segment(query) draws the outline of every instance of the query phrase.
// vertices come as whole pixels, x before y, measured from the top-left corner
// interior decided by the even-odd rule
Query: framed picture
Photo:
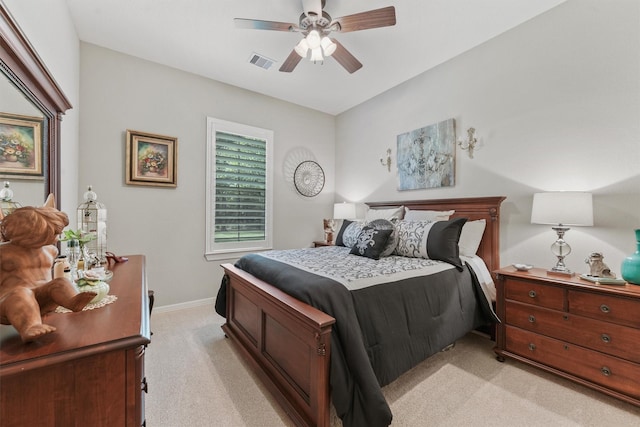
[[[34,179],[44,179],[43,171],[42,140],[42,128],[43,118],[26,116],[0,112],[0,177],[5,178]]]
[[[131,130],[127,130],[126,137],[126,184],[133,185],[168,187],[177,187],[177,160],[178,156],[177,145],[177,138]]]
[[[455,122],[453,118],[444,121],[405,133],[397,136],[398,191],[412,190],[455,186]]]

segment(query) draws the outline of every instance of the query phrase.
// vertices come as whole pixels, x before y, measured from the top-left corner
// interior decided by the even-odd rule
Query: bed
[[[428,315],[437,319],[426,336],[423,330],[401,342],[393,333],[381,332],[381,327],[368,325],[376,322],[376,301],[391,302],[396,292],[414,292],[411,297],[403,296],[405,309],[413,314],[400,314],[381,323],[401,323],[413,316],[418,316],[406,301],[415,301],[417,279],[401,286],[396,282],[351,291],[329,279],[316,277],[313,271],[284,268],[286,259],[278,259],[282,251],[273,251],[275,259],[256,254],[244,257],[235,264],[222,264],[225,273],[216,304],[227,320],[221,327],[297,426],[330,426],[330,396],[345,426],[389,425],[392,415],[380,388],[429,356],[475,328],[490,323],[488,314],[479,287],[480,283],[471,264],[446,269],[438,274],[455,285],[452,298],[460,307],[458,311]],[[467,222],[484,220],[486,224],[476,253],[483,261],[489,272],[499,268],[499,240],[500,206],[505,197],[468,198],[367,203],[370,209],[384,211],[399,207],[413,211],[454,211],[447,223],[466,217]],[[335,257],[346,257],[345,248],[331,247],[324,249]],[[312,293],[308,285],[316,291],[334,288],[328,295]],[[463,320],[450,322],[451,318]]]

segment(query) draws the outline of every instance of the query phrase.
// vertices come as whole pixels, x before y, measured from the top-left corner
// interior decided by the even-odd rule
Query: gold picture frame
[[[36,117],[0,112],[0,178],[44,180],[43,168],[42,141],[42,125],[44,120],[40,117]]]
[[[178,138],[131,130],[126,130],[126,184],[131,185],[166,187],[177,187],[177,180]]]

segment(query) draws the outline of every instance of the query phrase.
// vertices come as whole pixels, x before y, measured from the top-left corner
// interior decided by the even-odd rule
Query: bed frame
[[[327,314],[292,297],[269,284],[229,264],[222,264],[227,280],[227,322],[221,327],[296,425],[329,427],[330,421],[330,388],[329,381],[331,329],[335,319]],[[487,225],[477,254],[484,259],[490,272],[500,268],[499,246],[500,204],[506,197],[478,197],[449,199],[382,202],[366,203],[372,208],[386,208],[402,205],[414,210],[455,210],[453,217],[465,217],[471,220],[486,219]]]

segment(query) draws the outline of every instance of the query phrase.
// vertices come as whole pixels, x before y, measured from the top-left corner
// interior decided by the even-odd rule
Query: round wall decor
[[[325,180],[325,176],[323,170],[317,162],[313,161],[302,161],[296,168],[294,174],[294,184],[297,191],[302,195],[308,197],[313,197],[320,193],[324,186]]]

